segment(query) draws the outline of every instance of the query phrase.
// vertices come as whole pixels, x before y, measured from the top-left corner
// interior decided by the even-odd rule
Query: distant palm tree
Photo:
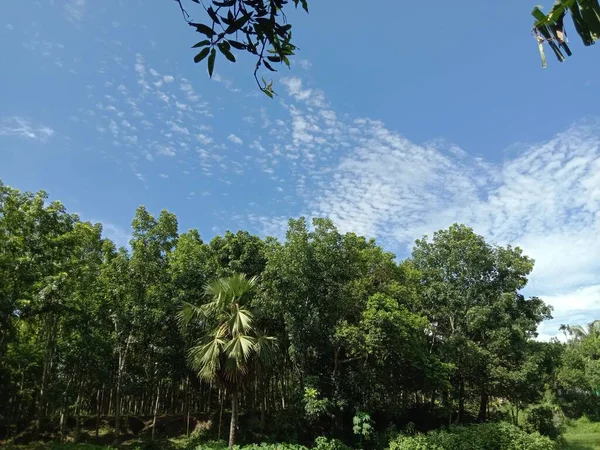
[[[243,274],[235,274],[226,278],[221,278],[209,283],[205,287],[205,296],[211,299],[208,303],[198,306],[185,302],[180,313],[180,318],[185,326],[196,317],[205,330],[205,335],[189,352],[190,363],[203,379],[219,384],[231,393],[231,419],[229,441],[230,449],[235,445],[236,431],[238,423],[239,403],[239,394],[245,383],[257,375],[261,367],[269,364],[273,360],[277,339],[263,335],[255,329],[253,322],[254,317],[248,306],[249,299],[257,284],[257,277],[248,278]]]
[[[580,341],[588,337],[595,338],[600,338],[600,320],[594,320],[585,327],[581,325],[561,325],[560,330],[564,332],[570,336],[576,341]]]

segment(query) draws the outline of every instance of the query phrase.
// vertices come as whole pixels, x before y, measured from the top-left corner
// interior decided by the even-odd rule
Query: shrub
[[[314,450],[352,450],[340,441],[336,439],[330,439],[321,436],[316,439],[315,442]]]
[[[278,444],[269,444],[263,443],[261,444],[254,444],[241,447],[240,450],[308,450],[307,448],[301,445],[295,444],[284,443]]]
[[[514,425],[502,423],[489,423],[476,425],[452,427],[448,430],[434,431],[412,437],[406,436],[400,436],[390,443],[389,450],[553,450],[557,448],[556,443],[550,439],[537,433],[529,434]]]
[[[561,425],[556,409],[550,405],[542,404],[531,406],[526,412],[524,428],[530,432],[538,432],[542,435],[550,438],[556,440],[561,436],[562,432]]]

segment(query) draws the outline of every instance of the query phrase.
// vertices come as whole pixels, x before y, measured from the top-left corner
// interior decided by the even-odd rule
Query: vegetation
[[[246,449],[311,447],[323,450],[359,448],[456,448],[457,442],[471,442],[479,448],[555,449],[567,419],[586,416],[593,420],[600,414],[600,334],[597,321],[586,328],[564,326],[568,343],[535,341],[537,325],[550,316],[551,308],[540,299],[520,294],[535,263],[518,248],[491,245],[465,225],[454,225],[415,242],[411,257],[402,261],[364,237],[338,231],[328,219],[290,220],[286,240],[262,239],[247,232],[227,233],[204,243],[196,229],[179,233],[176,216],[164,210],[157,218],[141,206],[133,216],[130,248],[118,248],[102,235],[102,225],[84,222],[43,193],[20,192],[0,183],[0,440],[14,446],[40,441],[84,442],[127,447],[184,449],[233,447],[238,441]],[[69,448],[51,444],[39,444],[40,448]],[[221,441],[229,430],[229,444]]]

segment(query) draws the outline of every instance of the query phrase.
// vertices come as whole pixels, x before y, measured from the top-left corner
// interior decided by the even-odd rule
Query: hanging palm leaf
[[[571,14],[576,32],[581,38],[585,46],[591,45],[600,38],[600,5],[597,0],[556,0],[552,8],[548,14],[544,14],[538,5],[533,9],[532,15],[535,19],[533,33],[538,45],[542,59],[542,66],[545,67],[545,55],[543,49],[543,44],[548,43],[557,58],[561,63],[565,58],[561,49],[570,57],[572,53],[568,45],[564,25],[564,17],[567,11]]]

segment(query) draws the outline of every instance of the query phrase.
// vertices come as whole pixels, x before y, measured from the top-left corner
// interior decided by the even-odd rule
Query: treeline
[[[141,206],[134,215],[130,248],[118,248],[102,235],[102,225],[83,222],[58,202],[49,202],[45,193],[20,192],[0,183],[0,418],[8,433],[54,426],[66,434],[68,418],[74,419],[76,435],[84,419],[100,424],[100,417],[113,416],[115,436],[126,432],[125,416],[206,415],[214,418],[214,435],[223,438],[228,432],[226,420],[232,394],[231,383],[200,378],[190,363],[189,351],[208,334],[202,317],[183,327],[179,320],[183,304],[202,305],[214,300],[205,296],[205,286],[213,280],[240,274],[259,278],[247,304],[258,330],[275,339],[277,350],[270,364],[253,371],[239,387],[240,432],[242,440],[265,439],[309,441],[321,433],[349,439],[355,434],[365,438],[390,426],[410,421],[425,427],[487,419],[492,402],[509,401],[518,410],[542,400],[549,391],[563,399],[580,414],[598,407],[600,339],[578,351],[588,335],[572,335],[572,346],[535,341],[537,324],[550,317],[551,308],[538,298],[520,295],[534,264],[519,248],[491,245],[465,225],[456,225],[415,242],[411,257],[401,262],[374,242],[352,233],[341,234],[328,219],[290,220],[285,241],[259,237],[244,231],[228,232],[205,243],[195,229],[179,234],[176,215],[163,210],[157,218]],[[570,365],[561,372],[564,357]]]

